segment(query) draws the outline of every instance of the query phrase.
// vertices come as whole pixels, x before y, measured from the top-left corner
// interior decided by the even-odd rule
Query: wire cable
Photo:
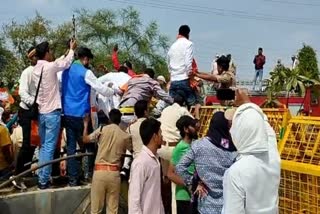
[[[294,2],[290,1],[274,0],[263,0],[263,1],[271,3],[285,4],[290,5],[306,6],[319,7],[320,7],[320,4],[310,3]]]
[[[266,21],[282,23],[296,24],[309,25],[315,26],[316,25],[320,25],[320,21],[318,20],[298,18],[293,18],[274,16],[275,15],[262,14],[252,15],[243,11],[236,11],[216,8],[204,9],[200,7],[193,5],[187,5],[179,4],[179,6],[175,4],[169,3],[163,2],[165,1],[150,2],[130,0],[107,0],[109,1],[128,4],[132,5],[136,5],[155,8],[184,12],[195,13],[210,15],[214,15],[237,18],[253,20]]]

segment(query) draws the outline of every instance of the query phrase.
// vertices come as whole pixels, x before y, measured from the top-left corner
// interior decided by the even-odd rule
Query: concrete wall
[[[46,190],[29,192],[10,195],[0,198],[0,214],[75,214],[90,213],[90,186],[86,186],[84,187],[69,187],[57,189]],[[127,214],[127,209],[126,205],[121,198],[120,201],[119,214]]]

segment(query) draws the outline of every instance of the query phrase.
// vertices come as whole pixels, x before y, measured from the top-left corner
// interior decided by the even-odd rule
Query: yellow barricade
[[[291,117],[291,113],[290,113],[289,109],[285,108],[277,109],[279,108],[263,108],[262,110],[266,115],[270,124],[273,128],[277,135],[277,139],[278,141],[283,138],[284,133],[288,123]]]
[[[278,140],[282,138],[286,127],[291,116],[289,109],[280,109],[264,108],[266,109],[262,109],[268,118],[269,121],[271,125],[274,129],[277,135]],[[199,137],[203,137],[206,134],[209,127],[210,121],[214,112],[218,110],[223,111],[231,107],[229,107],[217,105],[215,106],[202,106],[200,110],[200,122],[201,124],[199,133]],[[194,108],[192,107],[190,112],[194,113]]]
[[[320,213],[320,144],[320,118],[312,117],[293,117],[289,122],[287,129],[283,138],[279,144],[279,150],[281,157],[281,167],[282,167],[280,188],[279,191],[280,198],[279,211],[283,214],[301,213],[316,214]]]
[[[279,191],[280,200],[279,203],[279,212],[282,214],[302,214],[300,213],[316,214],[320,213],[320,117],[305,117],[301,116],[297,117],[291,117],[290,111],[287,109],[263,109],[271,125],[277,134],[279,144],[278,145],[281,158],[281,179]],[[218,106],[203,106],[200,110],[200,119],[201,125],[199,135],[199,137],[203,137],[206,133],[209,127],[210,121],[214,112],[218,110],[222,111],[226,110],[226,107]],[[194,108],[192,108],[190,112],[194,112]]]
[[[198,133],[199,138],[200,137],[204,137],[206,134],[208,130],[212,116],[215,111],[225,111],[227,108],[227,107],[218,105],[214,105],[210,106],[201,106],[200,111],[200,129]],[[194,107],[192,107],[190,111],[191,111],[192,115],[194,112]]]

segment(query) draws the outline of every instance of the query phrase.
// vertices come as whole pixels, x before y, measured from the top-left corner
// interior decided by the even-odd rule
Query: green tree
[[[40,42],[48,40],[49,33],[51,29],[50,26],[50,22],[43,17],[37,12],[34,18],[29,19],[25,22],[19,25],[16,21],[12,21],[11,23],[4,26],[4,35],[6,36],[8,45],[13,47],[13,51],[15,52],[16,56],[20,58],[24,64],[25,68],[28,64],[28,60],[26,56],[27,51],[30,47],[34,46]]]
[[[303,48],[299,51],[298,55],[299,65],[298,63],[299,74],[309,78],[311,79],[320,80],[319,77],[319,71],[316,53],[314,49],[310,46],[305,44],[303,44]]]
[[[150,66],[154,68],[157,74],[168,76],[166,61],[164,56],[168,48],[168,38],[165,36],[159,33],[159,28],[156,22],[153,21],[145,26],[141,21],[139,12],[130,7],[116,11],[104,9],[102,9],[95,12],[90,12],[87,10],[82,9],[77,11],[77,14],[79,22],[79,28],[78,33],[80,41],[93,48],[95,55],[95,65],[103,64],[108,66],[109,69],[112,68],[112,64],[110,54],[114,45],[119,44],[119,59],[121,63],[127,60],[131,61],[134,66],[134,69],[139,72],[146,66]]]
[[[51,30],[50,31],[48,35],[48,39],[50,42],[51,47],[54,55],[56,57],[58,57],[64,54],[67,50],[69,46],[69,44],[68,42],[72,36],[72,23],[70,22],[66,22],[62,24]]]
[[[21,68],[19,61],[15,56],[10,50],[6,48],[4,40],[0,38],[0,80],[11,90],[19,77],[20,73],[18,72]]]
[[[134,69],[139,72],[146,66],[150,66],[154,68],[158,74],[168,76],[166,61],[164,57],[168,46],[168,38],[160,34],[158,26],[154,21],[145,26],[141,22],[139,13],[131,7],[117,11],[109,10],[99,10],[95,12],[90,12],[83,9],[77,11],[76,24],[78,46],[85,45],[93,49],[95,57],[93,64],[96,69],[101,65],[106,65],[110,69],[112,65],[110,53],[115,44],[119,44],[120,49],[119,54],[120,63],[126,60],[130,60],[134,66]],[[42,16],[37,11],[35,16],[21,23],[14,21],[3,26],[3,31],[2,33],[6,40],[2,40],[1,47],[5,52],[2,58],[6,56],[7,62],[10,58],[10,63],[6,63],[6,79],[13,79],[17,80],[23,68],[27,67],[29,64],[26,54],[27,50],[32,46],[44,41],[49,41],[51,45],[51,49],[57,58],[66,52],[67,46],[67,41],[71,38],[73,28],[71,20],[54,27],[51,25],[51,21]],[[2,67],[5,64],[1,63]]]
[[[315,85],[319,85],[320,83],[318,80],[310,78],[300,74],[299,68],[294,69],[290,69],[282,65],[276,67],[270,74],[270,78],[268,81],[267,90],[266,88],[267,94],[267,100],[263,104],[264,107],[279,107],[279,103],[276,98],[279,96],[280,92],[285,91],[287,92],[287,98],[289,98],[291,91],[297,91],[300,95],[304,96],[305,94],[306,88]]]

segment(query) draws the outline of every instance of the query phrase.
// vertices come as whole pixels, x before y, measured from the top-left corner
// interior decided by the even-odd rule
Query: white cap
[[[164,81],[162,82],[167,83],[165,77],[161,75],[157,77],[158,82],[159,81]]]

